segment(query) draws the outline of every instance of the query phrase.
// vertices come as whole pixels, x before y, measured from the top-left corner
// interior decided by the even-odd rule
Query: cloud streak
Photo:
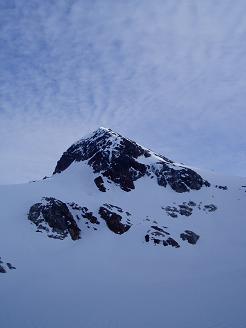
[[[245,42],[246,24],[246,3],[242,1],[210,1],[198,2],[194,0],[148,1],[33,1],[24,2],[18,1],[1,1],[0,19],[1,23],[0,86],[0,169],[3,174],[0,178],[0,183],[19,182],[36,178],[51,172],[61,152],[71,143],[92,129],[102,126],[110,127],[176,160],[230,174],[246,175],[246,157],[245,116],[246,46]]]

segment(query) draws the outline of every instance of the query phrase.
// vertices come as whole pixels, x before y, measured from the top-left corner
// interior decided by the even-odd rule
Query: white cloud
[[[0,183],[19,182],[42,176],[51,172],[62,151],[74,141],[90,130],[102,125],[113,128],[174,159],[205,168],[213,168],[223,173],[246,175],[245,163],[246,157],[245,117],[246,49],[245,39],[246,27],[246,3],[241,0],[236,2],[231,0],[211,1],[174,0],[168,1],[109,1],[31,1],[25,4],[16,1],[15,7],[7,6],[0,12],[2,24],[0,66],[1,71],[0,136],[1,172]]]

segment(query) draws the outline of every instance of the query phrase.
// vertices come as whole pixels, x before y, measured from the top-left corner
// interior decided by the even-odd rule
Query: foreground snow
[[[184,193],[174,192],[168,185],[165,189],[146,177],[141,178],[135,182],[136,189],[126,193],[114,184],[106,193],[100,192],[93,181],[94,175],[90,166],[76,162],[63,173],[41,181],[22,185],[0,186],[1,215],[0,220],[0,255],[3,262],[9,262],[17,268],[0,275],[0,286],[1,296],[0,319],[1,327],[8,328],[22,327],[29,328],[79,327],[108,328],[138,327],[201,328],[244,328],[246,324],[245,302],[246,286],[245,280],[246,268],[245,256],[246,242],[246,221],[245,217],[246,197],[245,179],[230,177],[216,176],[207,172],[199,172],[203,178],[211,183],[211,187]],[[48,238],[46,234],[37,233],[34,226],[27,218],[29,208],[45,196],[54,197],[64,202],[73,202],[97,212],[99,206],[105,203],[114,204],[131,213],[134,224],[127,234],[121,235],[113,234],[102,221],[99,231],[81,229],[81,240],[73,241],[69,238],[58,240]],[[166,247],[145,242],[143,237],[148,228],[150,219],[166,227],[173,237],[178,239],[180,234],[187,229],[194,231],[201,236],[196,246],[179,239],[180,248]],[[209,212],[195,208],[191,217],[180,216],[173,218],[164,211],[164,207],[190,201],[203,205],[214,204],[218,208],[215,212]],[[227,186],[228,190],[216,189],[215,185]]]

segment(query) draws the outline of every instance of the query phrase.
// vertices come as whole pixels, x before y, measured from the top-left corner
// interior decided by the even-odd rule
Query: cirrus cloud
[[[75,140],[99,126],[110,127],[175,160],[203,168],[213,169],[228,174],[245,175],[246,149],[245,124],[246,44],[246,4],[243,0],[199,1],[192,0],[120,1],[59,0],[51,1],[4,1],[0,4],[0,46],[0,151],[1,155],[0,170],[0,183],[24,182],[51,173],[60,154]]]

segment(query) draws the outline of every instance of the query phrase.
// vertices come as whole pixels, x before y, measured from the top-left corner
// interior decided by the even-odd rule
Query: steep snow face
[[[100,173],[106,178],[109,183],[113,182],[120,186],[125,191],[130,191],[135,188],[134,181],[145,176],[156,179],[159,185],[165,187],[168,185],[177,192],[186,192],[192,189],[198,190],[203,186],[209,186],[209,183],[194,171],[183,166],[175,163],[161,155],[159,155],[139,145],[133,141],[123,137],[109,129],[100,128],[87,137],[80,140],[71,146],[62,156],[55,169],[54,174],[64,172],[73,162],[85,162],[93,168],[94,173]],[[104,180],[100,176],[100,188],[104,189]]]
[[[245,234],[246,226],[245,214],[246,206],[246,179],[218,176],[211,173],[192,169],[172,162],[130,141],[129,147],[133,152],[123,151],[126,139],[109,130],[100,129],[70,147],[75,150],[64,152],[71,162],[68,166],[48,179],[27,184],[11,186],[0,186],[1,215],[0,220],[0,287],[2,299],[0,310],[1,326],[11,328],[22,326],[42,328],[92,327],[97,328],[153,327],[214,328],[244,328],[246,323],[245,302],[246,286],[245,282],[246,266],[245,258],[246,240]],[[127,193],[120,183],[103,174],[115,166],[117,155],[121,158],[122,154],[145,166],[148,173],[134,180],[134,187]],[[199,176],[204,184],[198,189],[189,187],[189,191],[179,192],[169,182],[164,186],[158,183],[158,176],[152,172],[151,165],[158,169],[163,163],[176,172],[171,177],[176,184],[181,179],[177,172],[185,171],[189,178]],[[99,153],[105,160],[106,164],[96,172],[93,164],[88,163]],[[102,176],[104,189],[100,189],[94,180]],[[56,166],[62,168],[64,158]],[[205,181],[209,181],[210,186],[206,188]]]

